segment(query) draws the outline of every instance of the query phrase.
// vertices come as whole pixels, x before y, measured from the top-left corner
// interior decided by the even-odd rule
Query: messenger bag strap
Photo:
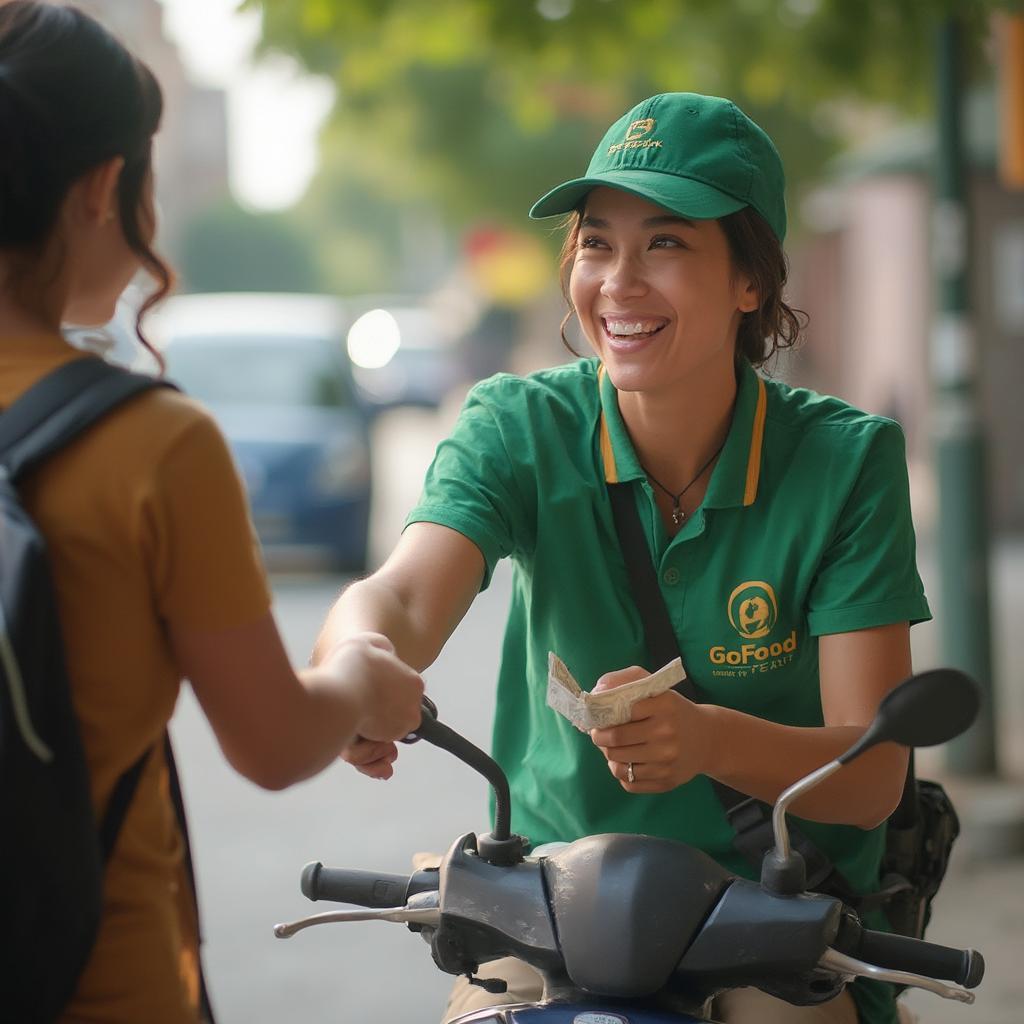
[[[627,571],[633,598],[641,618],[652,671],[681,655],[677,638],[657,580],[652,557],[638,512],[632,487],[629,483],[608,483],[608,488],[616,530]],[[707,777],[734,833],[733,847],[758,871],[764,855],[773,845],[771,810],[767,805],[712,778]],[[797,830],[791,827],[791,843],[804,857],[807,867],[808,889],[822,889],[855,899],[855,893],[824,853]],[[705,702],[704,696],[688,676],[673,689],[697,704]]]

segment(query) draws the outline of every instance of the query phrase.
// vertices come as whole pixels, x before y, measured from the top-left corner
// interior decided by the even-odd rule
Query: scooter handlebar
[[[339,868],[326,868],[319,862],[311,862],[304,867],[301,877],[301,892],[312,901],[323,900],[380,909],[404,906],[410,896],[423,892],[438,889],[437,872],[423,871],[410,876]]]
[[[957,949],[899,935],[864,929],[857,949],[849,952],[860,959],[880,967],[947,980],[971,989],[980,984],[984,975],[985,966],[983,956],[978,951]]]

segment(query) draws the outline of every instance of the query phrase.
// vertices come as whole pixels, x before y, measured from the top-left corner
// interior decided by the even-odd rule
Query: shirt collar
[[[767,400],[765,382],[744,359],[740,364],[737,394],[732,423],[723,449],[712,475],[703,505],[709,508],[750,506],[756,500],[761,470]],[[599,429],[600,451],[606,483],[623,483],[647,477],[634,451],[619,409],[616,390],[602,364],[598,376],[601,410]]]

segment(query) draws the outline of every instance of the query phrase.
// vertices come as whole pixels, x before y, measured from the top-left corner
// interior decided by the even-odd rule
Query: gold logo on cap
[[[662,140],[647,138],[654,130],[656,123],[655,118],[645,118],[631,123],[622,142],[611,145],[608,150],[608,155],[612,155],[625,150],[650,149],[661,149],[663,144]]]
[[[654,118],[645,118],[647,119],[638,120],[631,123],[625,137],[625,141],[632,141],[640,138],[652,132],[656,123]]]

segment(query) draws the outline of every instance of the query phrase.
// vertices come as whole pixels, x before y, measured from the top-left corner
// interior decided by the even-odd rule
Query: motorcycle
[[[509,783],[499,766],[487,755],[438,719],[435,706],[425,697],[422,724],[405,742],[424,740],[451,753],[486,777],[495,794],[494,828],[490,833],[461,835],[436,868],[405,876],[306,864],[300,879],[304,896],[367,908],[325,912],[274,927],[277,938],[289,938],[304,929],[330,923],[377,920],[401,923],[427,940],[437,968],[495,992],[505,992],[504,981],[474,977],[480,965],[512,955],[534,967],[544,979],[543,1001],[474,1011],[457,1019],[476,1024],[708,1024],[701,1010],[716,993],[750,985],[799,1006],[832,1000],[854,977],[872,978],[970,1004],[985,971],[981,954],[865,928],[854,909],[835,897],[807,891],[804,859],[791,843],[785,814],[795,800],[874,746],[887,741],[910,747],[936,746],[967,730],[981,703],[977,685],[960,671],[938,669],[911,677],[887,695],[870,727],[846,753],[787,788],[771,812],[775,846],[765,854],[759,883],[733,875],[701,851],[677,841],[635,834],[593,835],[527,856],[525,839],[512,833]]]

